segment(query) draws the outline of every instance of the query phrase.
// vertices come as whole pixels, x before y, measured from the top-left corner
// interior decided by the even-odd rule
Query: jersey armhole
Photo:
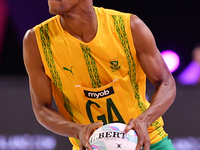
[[[45,72],[46,75],[50,78],[51,78],[51,74],[45,58],[45,55],[43,49],[41,39],[40,33],[39,29],[40,31],[40,26],[38,25],[34,27],[35,34],[37,43],[39,50],[39,51],[42,61]]]

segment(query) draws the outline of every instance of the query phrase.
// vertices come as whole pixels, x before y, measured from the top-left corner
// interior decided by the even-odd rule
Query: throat
[[[85,33],[81,36],[78,36],[74,35],[74,37],[81,41],[85,43],[89,43],[90,42],[96,37],[97,31],[97,30],[93,33],[91,32]],[[72,34],[72,36],[73,36],[73,35]]]
[[[90,16],[88,20],[88,17],[84,18],[79,17],[75,19],[76,18],[71,18],[66,20],[61,17],[61,24],[64,30],[68,32],[69,34],[77,39],[82,41],[86,43],[88,43],[90,42],[96,37],[98,29],[98,21],[96,15],[91,16],[93,17]]]
[[[96,36],[97,34],[98,28],[98,24],[96,23],[91,23],[89,24],[83,24],[79,26],[74,27],[73,29],[68,31],[69,34],[81,41],[87,43],[91,42]]]

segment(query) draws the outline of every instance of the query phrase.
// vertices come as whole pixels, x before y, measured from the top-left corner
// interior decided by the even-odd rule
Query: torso
[[[46,74],[51,78],[52,82],[54,97],[59,110],[67,119],[70,119],[78,123],[87,124],[91,122],[102,121],[102,117],[104,119],[104,123],[121,122],[127,123],[130,118],[135,118],[147,109],[149,105],[148,101],[145,100],[145,85],[146,77],[137,59],[130,29],[130,14],[121,13],[116,11],[108,10],[101,8],[95,8],[98,22],[98,28],[95,37],[89,42],[84,42],[73,36],[64,30],[63,29],[60,23],[60,17],[56,16],[45,22],[35,27],[36,35]],[[94,101],[97,97],[92,98],[85,95],[84,91],[96,92],[96,94],[100,96],[107,93],[107,88],[113,87],[114,91],[118,91],[114,94],[111,94],[104,97],[98,97],[100,101]],[[156,128],[164,125],[161,118],[157,120]],[[150,133],[155,130],[155,126],[149,128]],[[157,134],[163,132],[161,128],[160,131],[152,134]],[[167,135],[163,133],[163,134],[160,138]]]

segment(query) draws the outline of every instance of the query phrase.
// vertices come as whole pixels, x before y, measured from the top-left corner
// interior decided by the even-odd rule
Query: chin
[[[52,1],[48,1],[49,11],[50,14],[55,15],[57,14],[57,9],[59,8],[60,4],[60,2],[55,0],[50,0]]]
[[[60,13],[60,11],[54,7],[49,6],[49,13],[53,15],[61,14]]]
[[[49,8],[49,12],[51,15],[55,15],[58,14],[54,11],[50,9]]]

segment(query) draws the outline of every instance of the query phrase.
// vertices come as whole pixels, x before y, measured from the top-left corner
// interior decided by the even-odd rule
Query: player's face
[[[79,0],[48,0],[49,10],[50,13],[54,15],[57,14],[61,15],[67,13],[68,13],[74,8],[77,6]]]

